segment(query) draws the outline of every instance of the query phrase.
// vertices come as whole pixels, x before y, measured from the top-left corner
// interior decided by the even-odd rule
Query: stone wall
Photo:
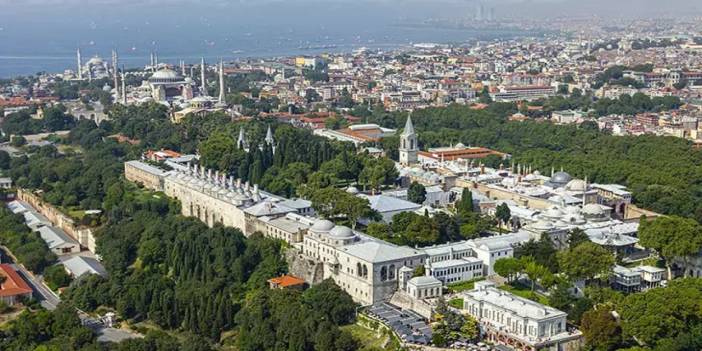
[[[285,250],[285,258],[288,265],[289,273],[304,280],[311,285],[320,283],[324,280],[323,264],[307,259],[301,255],[298,249],[292,247]]]
[[[55,207],[41,199],[41,197],[25,189],[17,189],[17,198],[28,203],[38,212],[47,218],[54,226],[59,228],[78,241],[82,247],[87,248],[90,252],[95,253],[95,240],[92,229],[79,225],[69,216],[65,214]]]

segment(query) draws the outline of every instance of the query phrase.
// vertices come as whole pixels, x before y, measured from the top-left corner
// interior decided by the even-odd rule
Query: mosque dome
[[[537,170],[535,170],[532,174],[535,176],[541,176],[541,173]]]
[[[356,187],[352,186],[349,186],[346,190],[347,193],[355,195],[359,193],[359,191]]]
[[[353,231],[349,228],[345,226],[336,226],[329,232],[330,236],[339,239],[345,239],[352,238],[354,235]]]
[[[166,68],[156,72],[149,78],[149,82],[176,82],[182,79],[178,74],[178,73],[170,69]]]
[[[558,209],[558,208],[554,206],[546,211],[543,215],[544,216],[548,218],[555,219],[559,219],[563,216],[563,212]]]
[[[331,230],[335,227],[334,223],[328,220],[317,220],[310,229],[311,231],[318,232],[327,232]]]
[[[103,65],[104,63],[104,61],[99,56],[95,56],[88,60],[86,64],[89,65]]]
[[[561,184],[565,185],[566,184],[572,180],[572,178],[568,173],[564,172],[560,171],[562,172],[556,172],[551,179],[551,182],[554,183]]]
[[[585,215],[589,217],[601,217],[603,216],[605,212],[600,205],[596,204],[588,204],[583,207],[582,212]]]
[[[578,179],[573,179],[565,186],[566,190],[577,192],[583,192],[587,190],[587,185],[584,180]]]
[[[548,231],[554,228],[553,224],[547,221],[543,220],[540,220],[535,223],[531,225],[531,228],[538,231]]]

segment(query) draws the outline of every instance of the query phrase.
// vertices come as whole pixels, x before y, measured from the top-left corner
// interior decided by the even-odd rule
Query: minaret
[[[150,62],[151,70],[154,71],[155,63],[154,54],[152,51],[150,54]]]
[[[121,77],[122,75],[122,91],[121,95],[122,99],[122,103],[126,106],[127,104],[127,100],[126,81],[126,76],[123,67]]]
[[[403,132],[400,137],[400,141],[399,154],[400,163],[405,166],[411,165],[417,163],[418,157],[418,152],[417,137],[412,123],[411,112],[408,116]]]
[[[207,96],[206,80],[205,69],[205,63],[204,56],[201,61],[201,93],[203,96]]]
[[[156,70],[158,65],[158,54],[156,53],[154,53],[154,70]]]
[[[81,51],[79,47],[77,50],[77,71],[78,79],[81,80],[83,79],[82,72],[82,64]]]
[[[274,140],[271,128],[269,124],[267,131],[266,137],[265,138],[265,142],[270,145],[273,145],[274,141]]]
[[[117,96],[119,96],[118,74],[118,56],[116,50],[112,50],[112,66],[114,83],[114,87],[117,93]]]
[[[220,60],[219,69],[219,94],[218,103],[221,104],[225,104],[225,89],[224,76],[223,61]]]
[[[186,75],[185,61],[183,60],[182,59],[180,64],[181,66],[181,74],[184,78]]]

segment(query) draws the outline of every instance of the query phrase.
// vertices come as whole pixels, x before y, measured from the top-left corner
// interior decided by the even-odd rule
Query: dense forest
[[[164,110],[156,105],[146,105],[129,111],[112,110],[115,120],[96,126],[90,121],[80,121],[57,146],[25,147],[29,155],[10,159],[4,156],[1,164],[21,187],[43,190],[46,200],[67,210],[102,209],[102,214],[88,224],[101,226],[96,234],[98,253],[109,273],[108,278],[91,276],[75,281],[63,295],[63,299],[86,311],[113,309],[123,318],[138,325],[143,322],[180,335],[197,335],[203,348],[223,343],[246,349],[258,349],[253,346],[260,341],[258,335],[243,336],[244,329],[269,330],[275,334],[290,330],[290,321],[299,328],[295,341],[310,350],[348,350],[357,348],[356,340],[337,326],[352,321],[355,307],[349,296],[330,282],[311,288],[303,294],[285,296],[286,303],[299,300],[299,310],[285,309],[276,312],[281,321],[279,326],[271,325],[271,320],[256,319],[253,309],[262,307],[254,297],[277,296],[277,292],[268,292],[267,279],[288,271],[282,253],[284,243],[255,235],[247,239],[236,229],[220,227],[210,228],[196,220],[179,216],[179,205],[168,200],[164,195],[145,192],[122,178],[123,161],[136,158],[147,148],[169,147],[189,153],[216,128],[218,119],[204,123],[194,122],[176,126],[169,123]],[[20,219],[2,211],[2,221],[9,224],[0,234],[0,239],[23,259],[34,264],[39,271],[54,260],[41,240],[24,226]],[[120,343],[114,348],[128,350],[160,350],[181,349],[181,342],[148,332],[145,339]],[[27,324],[48,323],[52,312],[27,312],[26,318],[17,320],[17,331],[9,331],[21,339]],[[225,124],[232,135],[244,126],[251,140],[262,140],[266,125],[261,123],[236,124]],[[310,152],[280,152],[281,157],[266,162],[297,164],[310,162]],[[36,345],[49,346],[72,335],[57,334],[28,336]],[[96,344],[86,335],[69,350],[92,349]],[[119,133],[140,140],[138,144],[118,143],[108,135]],[[286,141],[285,133],[292,133],[290,139],[310,139],[292,129],[281,128],[276,135]],[[8,339],[8,349],[24,350],[19,339]],[[326,141],[316,138],[310,141],[309,150]],[[192,135],[194,142],[188,145],[179,142]],[[253,164],[265,153],[256,148],[258,155]],[[126,118],[130,112],[142,118]],[[36,238],[38,249],[30,242]],[[46,251],[46,258],[36,256]],[[228,336],[242,334],[234,339]],[[328,145],[330,150],[339,146]]]

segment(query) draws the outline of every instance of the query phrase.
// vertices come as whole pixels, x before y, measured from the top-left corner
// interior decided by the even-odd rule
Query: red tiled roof
[[[283,276],[275,278],[269,279],[268,282],[276,285],[279,287],[287,287],[301,285],[305,283],[302,279],[293,276],[287,275],[283,275]]]
[[[6,279],[0,285],[0,296],[4,297],[11,296],[22,295],[27,294],[32,292],[32,290],[28,285],[10,265],[6,264],[0,264],[0,276],[4,276]]]

